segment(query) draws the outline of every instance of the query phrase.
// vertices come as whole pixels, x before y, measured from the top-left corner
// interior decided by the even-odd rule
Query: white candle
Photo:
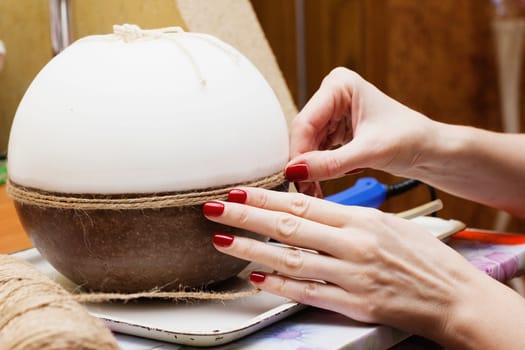
[[[17,184],[53,192],[70,193],[142,193],[193,190],[239,183],[271,175],[283,169],[288,159],[288,133],[285,119],[278,101],[269,85],[252,63],[234,48],[209,35],[193,33],[181,33],[171,30],[143,31],[134,27],[118,27],[114,34],[87,37],[77,41],[51,60],[35,78],[19,105],[12,127],[8,152],[9,177]]]

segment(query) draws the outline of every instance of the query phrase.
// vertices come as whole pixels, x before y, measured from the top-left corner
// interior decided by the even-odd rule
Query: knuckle
[[[310,304],[308,305],[316,304],[316,301],[320,299],[320,287],[318,283],[312,282],[308,282],[306,283],[305,283],[300,292],[298,296],[299,301],[298,299],[297,301],[303,304]]]
[[[362,252],[363,261],[366,262],[371,263],[376,262],[379,258],[380,253],[380,249],[376,241],[368,243],[362,248]]]
[[[341,174],[342,173],[344,173],[343,168],[343,164],[340,159],[329,153],[325,155],[324,163],[323,161],[322,166],[325,174],[329,177],[334,177]]]
[[[371,318],[373,318],[374,315],[377,314],[377,306],[376,302],[372,299],[371,299],[366,303],[367,304],[363,306],[365,310],[365,313]]]
[[[391,227],[396,223],[394,222],[401,219],[395,215],[383,213],[379,212],[378,214],[377,212],[377,221],[385,227]]]
[[[356,259],[363,263],[376,263],[381,257],[381,249],[380,242],[375,236],[369,235],[369,236],[353,241],[353,254]]]
[[[337,81],[344,77],[348,76],[348,75],[351,71],[345,67],[339,66],[332,69],[325,79],[330,81],[332,79]]]
[[[244,206],[240,207],[240,208],[236,218],[238,223],[242,225],[245,225],[249,220],[249,212],[247,207]]]
[[[377,225],[382,223],[383,217],[382,212],[376,209],[372,208],[355,208],[356,215],[355,219],[364,226],[368,228],[377,227]]]
[[[248,242],[245,244],[239,245],[237,249],[240,256],[246,259],[254,260],[255,257],[258,256],[258,252],[257,245],[252,243],[253,242]]]
[[[261,208],[266,208],[268,205],[269,200],[268,195],[265,191],[261,191],[257,196],[255,200],[255,206]]]
[[[282,265],[283,265],[285,269],[291,271],[298,272],[302,270],[304,265],[304,254],[300,250],[292,249],[287,249],[283,257]]]
[[[371,219],[377,220],[381,220],[386,217],[385,213],[377,209],[373,208],[369,208],[368,212],[370,216]]]
[[[291,213],[295,215],[303,217],[304,216],[305,216],[308,211],[310,205],[310,201],[308,199],[306,195],[299,193],[292,195],[292,198],[290,208]]]
[[[299,223],[297,219],[293,216],[288,214],[282,214],[277,220],[276,231],[278,235],[284,238],[289,238],[295,235],[298,231]]]
[[[363,307],[364,307],[364,311],[367,315],[370,320],[373,321],[381,318],[381,314],[383,314],[383,308],[381,304],[380,298],[367,298],[367,301]]]
[[[299,222],[295,216],[287,214],[282,214],[277,220],[277,224],[276,231],[278,236],[285,238],[289,238],[293,236],[298,232],[299,228]]]
[[[369,273],[361,271],[362,272],[357,272],[353,274],[352,279],[353,283],[355,283],[357,285],[364,286],[368,286],[372,285],[373,282],[371,278],[370,277]]]
[[[364,219],[375,219],[378,215],[378,210],[374,208],[361,208],[362,210],[360,214]]]
[[[288,295],[289,293],[288,283],[286,278],[282,278],[282,277],[278,279],[277,280],[274,291],[275,289],[276,294],[283,295]]]
[[[357,81],[361,78],[359,74],[354,71],[349,69],[345,67],[340,66],[332,69],[328,75],[324,78],[323,82],[338,84],[347,80],[350,80],[355,82]]]

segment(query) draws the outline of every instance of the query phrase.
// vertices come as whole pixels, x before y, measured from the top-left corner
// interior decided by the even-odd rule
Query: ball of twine
[[[78,303],[74,299],[72,295],[56,283],[25,261],[6,255],[0,255],[0,349],[13,350],[53,350],[58,349],[107,350],[120,349],[108,328],[99,320],[89,315],[87,311]]]

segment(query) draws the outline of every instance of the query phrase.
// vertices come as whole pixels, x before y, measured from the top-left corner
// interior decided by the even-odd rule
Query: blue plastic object
[[[326,197],[323,199],[333,202],[345,205],[350,205],[370,207],[377,208],[385,201],[387,192],[387,186],[378,182],[375,178],[365,177],[357,180],[354,186],[338,193]]]

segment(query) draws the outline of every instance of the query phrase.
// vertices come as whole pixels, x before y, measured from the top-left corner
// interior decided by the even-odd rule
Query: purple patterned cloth
[[[451,240],[450,245],[480,270],[483,271],[492,277],[500,281],[506,281],[517,275],[522,268],[520,262],[520,258],[525,250],[525,245],[498,245],[471,241]]]

